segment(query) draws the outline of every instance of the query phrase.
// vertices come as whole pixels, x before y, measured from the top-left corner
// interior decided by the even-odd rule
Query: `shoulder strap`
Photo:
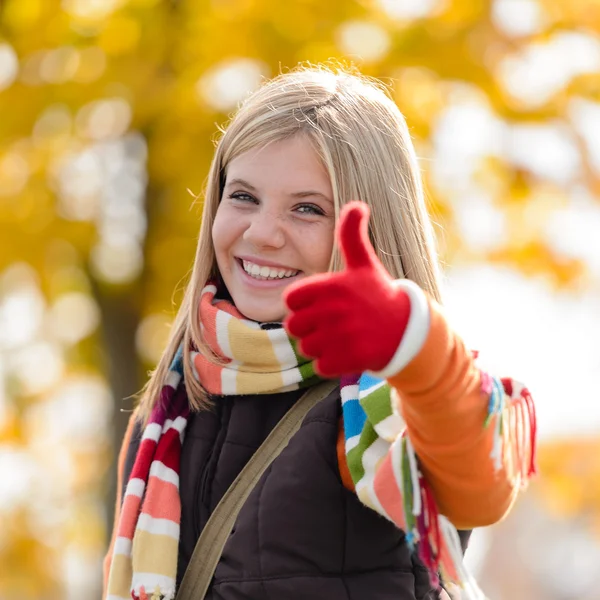
[[[299,429],[303,419],[313,406],[325,398],[339,385],[339,381],[326,381],[313,387],[304,394],[279,422],[251,458],[219,502],[205,526],[197,542],[175,600],[203,600],[208,589],[225,545],[240,510],[253,489],[268,467],[287,445],[293,435]]]

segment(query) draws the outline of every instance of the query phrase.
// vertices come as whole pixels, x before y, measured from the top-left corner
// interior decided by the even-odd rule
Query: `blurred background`
[[[0,600],[100,598],[101,563],[113,514],[115,457],[135,394],[160,355],[194,255],[201,211],[190,194],[201,193],[217,129],[245,95],[264,79],[303,61],[346,60],[388,83],[411,128],[421,163],[446,271],[445,299],[451,319],[490,370],[525,381],[538,401],[541,474],[505,522],[475,533],[468,560],[492,600],[545,600],[600,599],[600,169],[600,4],[599,0],[47,0],[0,0]]]

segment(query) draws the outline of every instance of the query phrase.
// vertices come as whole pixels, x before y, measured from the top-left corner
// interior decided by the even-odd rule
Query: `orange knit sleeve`
[[[494,441],[493,421],[486,427],[489,396],[482,391],[481,372],[476,368],[471,352],[467,351],[460,337],[451,330],[438,304],[430,299],[430,327],[426,340],[417,355],[397,374],[387,379],[398,393],[400,411],[406,423],[409,436],[420,462],[421,468],[433,491],[439,509],[458,529],[470,529],[491,524],[501,519],[509,510],[520,488],[519,479],[510,475],[505,463],[498,469],[491,457]],[[510,445],[512,441],[510,428],[506,427],[503,443]]]

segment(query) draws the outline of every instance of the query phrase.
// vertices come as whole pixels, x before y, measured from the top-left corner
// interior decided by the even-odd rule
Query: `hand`
[[[284,301],[290,311],[284,323],[289,334],[299,339],[299,350],[303,355],[316,359],[315,368],[322,376],[329,377],[383,370],[392,360],[403,338],[411,312],[411,298],[405,287],[394,282],[377,257],[369,239],[368,230],[369,207],[363,202],[350,202],[341,212],[338,233],[339,243],[345,264],[345,270],[335,273],[326,273],[313,276],[290,286],[284,293]]]

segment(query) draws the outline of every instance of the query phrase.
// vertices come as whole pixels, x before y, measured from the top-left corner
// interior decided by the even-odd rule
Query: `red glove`
[[[299,350],[303,355],[316,359],[315,368],[323,377],[335,377],[347,374],[357,374],[367,371],[384,371],[381,375],[388,377],[394,372],[387,373],[388,367],[397,366],[396,373],[414,355],[426,337],[429,323],[428,305],[423,291],[415,284],[406,280],[394,282],[377,257],[368,237],[369,206],[361,202],[351,202],[342,209],[339,223],[338,236],[346,267],[342,272],[315,275],[290,286],[284,293],[284,300],[290,311],[284,323],[289,335],[299,339]],[[401,344],[410,320],[411,339],[408,346]],[[412,324],[411,307],[420,322]]]

